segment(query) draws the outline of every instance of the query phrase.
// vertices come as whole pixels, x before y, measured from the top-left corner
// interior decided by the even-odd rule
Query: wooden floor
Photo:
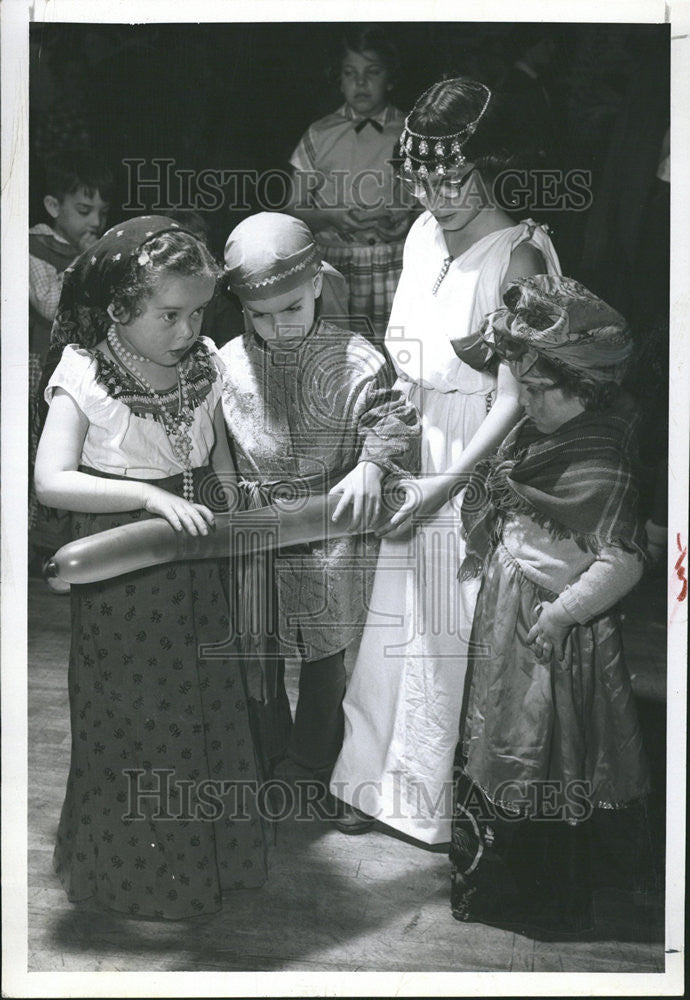
[[[425,850],[380,828],[358,838],[341,835],[325,822],[282,822],[271,854],[269,883],[262,889],[233,892],[220,915],[169,924],[125,919],[93,909],[70,906],[51,868],[52,852],[69,760],[69,728],[65,670],[69,640],[69,599],[50,594],[40,580],[30,580],[29,736],[29,971],[167,970],[516,971],[664,972],[663,903],[660,897],[602,896],[597,899],[597,928],[591,940],[574,943],[546,943],[490,927],[454,922],[449,911],[449,866],[444,850]],[[652,730],[664,714],[658,698],[664,683],[664,609],[658,582],[645,581],[628,602],[626,650],[636,686],[649,706]],[[296,678],[291,672],[289,681],[293,698]]]

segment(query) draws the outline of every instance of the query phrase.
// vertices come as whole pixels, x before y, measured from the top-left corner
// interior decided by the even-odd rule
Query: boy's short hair
[[[62,201],[66,195],[73,194],[83,188],[90,198],[97,192],[104,201],[110,201],[113,184],[113,175],[108,166],[87,151],[67,151],[51,156],[44,165],[43,197],[50,195]]]

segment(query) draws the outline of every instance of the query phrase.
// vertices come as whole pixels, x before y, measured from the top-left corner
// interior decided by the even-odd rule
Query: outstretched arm
[[[352,411],[351,424],[362,444],[357,465],[330,491],[341,498],[332,520],[338,522],[352,504],[350,529],[363,530],[373,527],[381,512],[381,487],[385,474],[390,473],[397,477],[409,470],[417,469],[421,424],[417,410],[398,389],[392,388],[393,374],[382,356],[376,351],[379,369],[375,377],[367,379],[358,392]]]
[[[494,451],[507,435],[519,418],[521,410],[518,398],[518,386],[507,365],[503,362],[499,367],[495,403],[469,442],[459,459],[442,474],[416,480],[406,480],[401,485],[405,492],[405,499],[400,509],[394,514],[386,528],[378,533],[395,537],[403,534],[410,528],[412,521],[432,516],[459,490],[465,486],[476,463]]]

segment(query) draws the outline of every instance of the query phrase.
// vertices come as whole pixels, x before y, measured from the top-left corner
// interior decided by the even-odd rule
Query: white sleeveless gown
[[[466,668],[467,647],[480,581],[458,584],[457,571],[464,554],[457,498],[417,530],[410,541],[382,540],[366,627],[345,699],[345,740],[331,780],[332,793],[404,834],[431,844],[450,841],[453,764]],[[449,341],[477,330],[486,314],[503,306],[500,291],[513,249],[523,242],[530,242],[543,254],[549,273],[560,273],[559,261],[545,231],[530,220],[486,236],[453,261],[435,294],[431,293],[448,253],[441,229],[428,212],[415,222],[406,241],[402,271],[385,340],[399,375],[397,385],[420,410],[423,425],[421,475],[440,473],[457,460],[487,414],[495,384],[493,375],[477,372],[459,360]]]

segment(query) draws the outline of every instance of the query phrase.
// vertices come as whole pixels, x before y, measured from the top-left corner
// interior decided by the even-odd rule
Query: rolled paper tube
[[[279,501],[266,507],[216,515],[216,528],[205,535],[196,536],[174,530],[165,519],[157,518],[120,526],[68,543],[59,549],[44,569],[46,577],[72,584],[87,584],[170,562],[228,557],[250,551],[255,552],[343,536],[350,533],[346,514],[338,524],[332,521],[332,515],[339,500],[338,496],[321,495],[292,501]]]

